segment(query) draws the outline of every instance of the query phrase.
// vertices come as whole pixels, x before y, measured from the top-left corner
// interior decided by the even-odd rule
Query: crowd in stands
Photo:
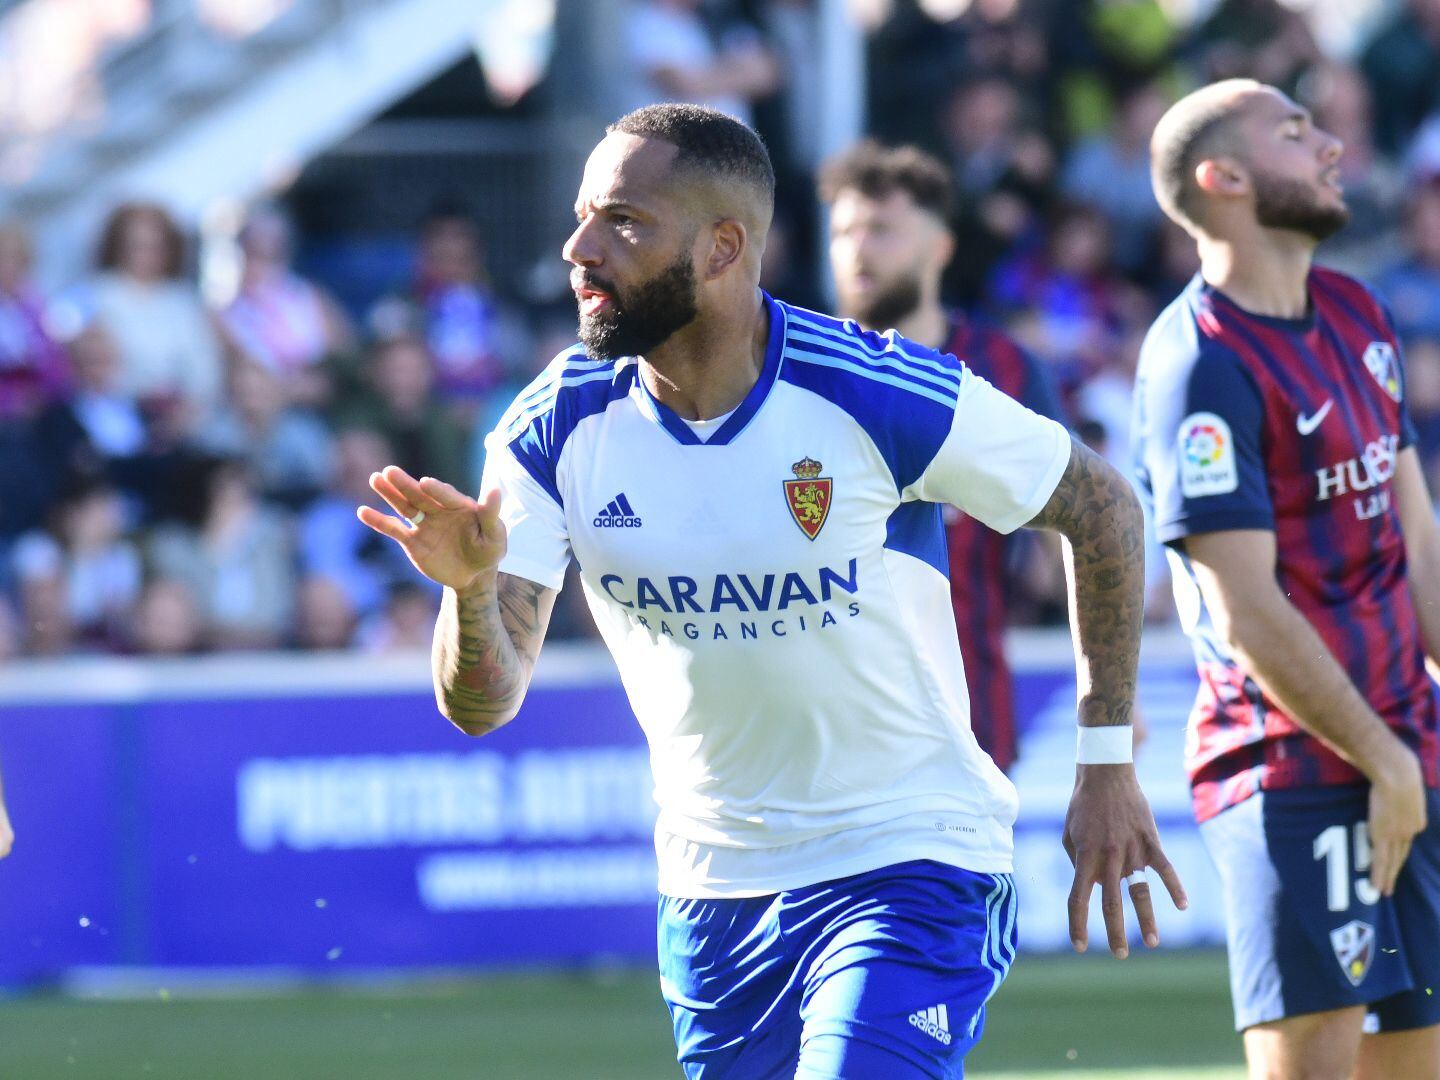
[[[281,206],[253,206],[238,236],[239,275],[223,303],[203,301],[187,236],[162,205],[117,205],[96,239],[92,274],[80,284],[43,296],[31,284],[32,249],[24,228],[0,224],[0,657],[90,651],[173,655],[224,649],[426,648],[437,596],[399,551],[355,519],[357,503],[377,504],[367,478],[386,463],[476,488],[486,434],[512,396],[561,347],[551,317],[524,306],[486,271],[483,236],[463,209],[440,209],[416,227],[413,267],[397,267],[397,287],[368,310],[344,310],[329,289],[293,270],[297,239]],[[1130,386],[1146,327],[1196,270],[1192,242],[1162,218],[1149,189],[1147,139],[1158,117],[1183,89],[1220,76],[1250,74],[1287,89],[1347,144],[1343,166],[1354,222],[1322,250],[1321,260],[1367,277],[1389,304],[1405,346],[1409,400],[1433,489],[1440,490],[1440,78],[1440,0],[1396,0],[1355,50],[1326,48],[1299,6],[1272,0],[1219,0],[1187,25],[1154,0],[868,0],[868,132],[883,141],[918,143],[952,167],[959,201],[957,258],[948,275],[949,300],[1004,324],[1052,375],[1076,431],[1129,472]],[[764,283],[787,300],[823,306],[812,115],[824,93],[812,64],[817,12],[808,0],[635,0],[626,105],[667,98],[712,102],[755,122],[774,149],[782,187]],[[1015,618],[1027,622],[1063,621],[1062,584],[1051,559],[1034,558],[1020,573]],[[555,618],[556,636],[588,632],[579,590],[570,589]],[[1167,617],[1158,573],[1153,617]]]

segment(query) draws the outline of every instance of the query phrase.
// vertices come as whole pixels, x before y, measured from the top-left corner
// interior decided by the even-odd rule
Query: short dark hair
[[[663,103],[646,106],[628,113],[607,127],[607,133],[618,133],[667,142],[677,147],[676,166],[732,178],[753,186],[773,205],[776,182],[774,169],[768,150],[759,135],[744,123],[720,111],[699,105],[680,103]]]
[[[897,191],[906,192],[917,206],[948,223],[954,211],[954,195],[950,172],[936,157],[912,145],[887,147],[872,139],[866,139],[825,163],[820,170],[818,187],[822,201],[832,204],[843,190],[855,190],[867,198],[882,199]]]
[[[1191,93],[1170,108],[1157,125],[1151,140],[1151,180],[1157,201],[1170,218],[1190,230],[1199,226],[1194,171],[1198,163],[1219,150],[1231,124],[1242,111],[1244,91],[1263,89],[1263,84],[1248,79],[1234,79],[1212,84]]]

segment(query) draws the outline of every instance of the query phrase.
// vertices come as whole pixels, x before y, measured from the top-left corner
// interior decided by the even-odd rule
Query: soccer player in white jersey
[[[1142,603],[1142,519],[1127,481],[1064,432],[978,379],[953,357],[774,300],[757,287],[775,180],[764,144],[741,122],[695,105],[654,105],[613,123],[588,160],[576,208],[578,223],[564,250],[579,303],[581,344],[559,356],[518,399],[489,440],[482,500],[390,466],[371,482],[402,520],[362,507],[362,521],[398,542],[421,571],[446,587],[435,636],[434,675],[440,710],[465,733],[487,734],[518,713],[568,560],[578,560],[584,592],[650,743],[656,795],[661,987],[672,1016],[680,1061],[690,1080],[957,1077],[1014,954],[1016,905],[1011,859],[1015,790],[974,741],[948,589],[939,503],[951,502],[1003,532],[1029,523],[1067,538],[1079,682],[1079,766],[1063,841],[1077,868],[1070,906],[1072,939],[1083,950],[1089,897],[1098,882],[1111,951],[1127,955],[1122,898],[1128,891],[1146,943],[1158,941],[1144,868],[1154,866],[1178,905],[1186,903],[1128,759]]]

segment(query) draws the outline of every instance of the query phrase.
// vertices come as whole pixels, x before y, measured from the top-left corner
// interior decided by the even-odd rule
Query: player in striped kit
[[[1440,656],[1440,536],[1413,442],[1395,334],[1383,306],[1363,284],[1311,264],[1315,246],[1348,220],[1336,166],[1343,147],[1282,92],[1244,79],[1204,87],[1175,105],[1157,127],[1152,144],[1152,174],[1159,202],[1198,242],[1203,270],[1153,325],[1142,350],[1136,400],[1140,482],[1153,496],[1157,533],[1169,547],[1179,612],[1193,641],[1201,680],[1187,751],[1196,815],[1225,885],[1234,1005],[1253,1077],[1436,1077],[1440,1071],[1440,879],[1440,813],[1436,698],[1425,663]]]
[[[1015,790],[973,740],[949,599],[939,503],[951,501],[1003,532],[1024,524],[1059,531],[1071,543],[1080,693],[1079,768],[1064,841],[1076,864],[1070,930],[1083,949],[1089,897],[1098,882],[1111,950],[1127,954],[1122,901],[1127,891],[1148,945],[1158,941],[1145,866],[1154,866],[1179,904],[1184,898],[1128,761],[1142,600],[1141,513],[1126,481],[1057,425],[999,393],[950,356],[773,299],[757,286],[773,204],[774,173],[762,142],[739,121],[694,105],[645,107],[615,123],[588,159],[566,252],[579,305],[581,345],[562,353],[518,399],[489,440],[483,502],[391,466],[371,482],[404,521],[361,507],[361,520],[402,545],[419,570],[446,586],[434,653],[437,700],[462,731],[485,735],[518,713],[570,558],[650,746],[656,796],[661,988],[671,1012],[680,1061],[690,1080],[958,1077],[1014,954],[1016,906],[1011,860]],[[593,525],[613,502],[626,524]]]
[[[1035,413],[1062,421],[1060,406],[1046,372],[1005,333],[963,312],[941,306],[940,279],[953,254],[951,177],[940,161],[914,147],[886,148],[867,140],[827,163],[820,176],[820,196],[830,207],[830,259],[841,314],[878,333],[893,328],[903,337],[961,359],[970,370]],[[971,726],[981,746],[1002,770],[1009,771],[1019,753],[1012,681],[1003,643],[1006,622],[1009,539],[970,515],[955,512],[946,521],[951,593],[970,703]]]

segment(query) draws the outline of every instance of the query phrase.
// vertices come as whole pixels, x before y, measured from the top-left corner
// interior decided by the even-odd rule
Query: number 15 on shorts
[[[1362,820],[1351,825],[1337,824],[1326,828],[1316,836],[1313,846],[1314,859],[1326,863],[1327,902],[1330,912],[1343,912],[1350,908],[1354,899],[1366,906],[1377,904],[1380,894],[1370,883],[1368,876],[1371,860],[1371,848],[1367,822]],[[1351,856],[1353,847],[1353,867]]]

